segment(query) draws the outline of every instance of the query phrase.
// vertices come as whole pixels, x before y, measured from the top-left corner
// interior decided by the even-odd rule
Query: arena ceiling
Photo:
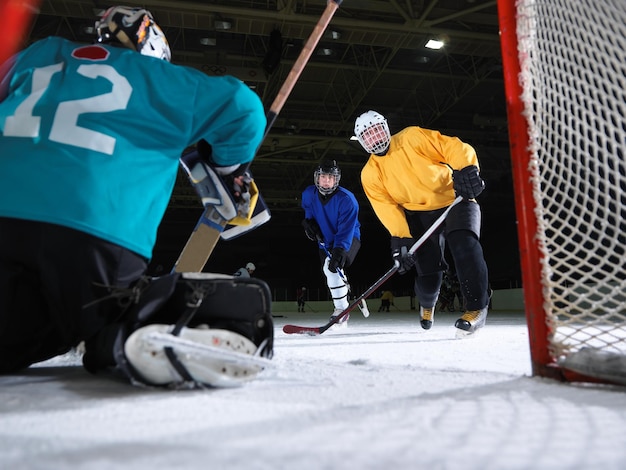
[[[319,161],[336,158],[343,171],[342,185],[355,192],[362,206],[363,218],[369,218],[371,211],[360,187],[359,174],[367,156],[357,143],[351,140],[355,117],[371,108],[385,115],[393,132],[409,125],[438,129],[444,134],[455,135],[474,145],[479,152],[483,174],[492,193],[494,215],[502,211],[511,212],[510,197],[510,162],[496,0],[345,0],[340,5],[259,150],[251,168],[278,227],[298,226],[302,214],[299,203],[301,191],[312,182],[312,172]],[[232,0],[198,1],[159,0],[145,1],[124,0],[121,4],[145,7],[151,11],[167,36],[172,50],[172,62],[197,68],[210,75],[233,75],[244,81],[257,92],[268,111],[326,6],[326,0]],[[29,40],[55,35],[91,43],[94,18],[111,3],[98,0],[43,0]],[[199,200],[181,173],[167,213],[170,221],[189,213],[198,214]],[[443,40],[446,46],[439,50],[426,49],[428,39]]]

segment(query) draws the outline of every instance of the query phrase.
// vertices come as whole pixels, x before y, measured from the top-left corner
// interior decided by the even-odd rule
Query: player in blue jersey
[[[53,36],[36,42],[0,67],[0,302],[0,373],[10,373],[66,352],[84,341],[87,349],[83,364],[92,372],[112,365],[123,370],[134,381],[159,385],[185,381],[212,384],[211,376],[187,372],[181,361],[165,357],[162,348],[153,355],[161,360],[161,371],[136,371],[144,358],[129,359],[129,346],[123,342],[132,331],[155,321],[177,325],[176,333],[201,323],[226,330],[212,333],[212,345],[235,330],[254,349],[263,343],[263,356],[271,355],[271,328],[257,331],[249,318],[232,318],[224,311],[215,313],[226,300],[219,300],[217,306],[202,300],[208,284],[219,282],[196,276],[170,275],[156,283],[144,275],[155,244],[157,231],[173,190],[182,151],[200,141],[211,150],[205,162],[221,179],[235,201],[246,191],[249,178],[240,171],[252,160],[263,137],[266,121],[262,102],[252,90],[235,77],[209,77],[199,71],[170,63],[170,49],[165,36],[149,12],[141,8],[112,7],[96,22],[97,42],[85,45]],[[201,298],[190,312],[186,301],[179,302],[187,318],[183,321],[172,296],[180,291],[181,295]],[[246,294],[246,286],[238,299],[265,297],[261,282]],[[157,308],[168,301],[168,314],[159,313]]]
[[[334,306],[334,310],[331,318],[340,314],[349,306],[349,288],[346,275],[343,269],[350,266],[353,262],[361,246],[360,223],[358,219],[359,205],[353,193],[339,185],[341,177],[341,172],[335,160],[323,162],[314,172],[314,184],[307,187],[302,194],[302,207],[305,213],[305,217],[302,223],[308,238],[318,243],[320,259]],[[343,317],[337,326],[347,326],[349,314]]]

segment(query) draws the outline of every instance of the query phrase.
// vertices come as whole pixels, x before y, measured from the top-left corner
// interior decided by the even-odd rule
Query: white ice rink
[[[626,387],[572,384],[531,377],[528,337],[522,312],[491,312],[486,326],[475,338],[455,340],[453,325],[456,315],[438,314],[432,331],[422,331],[413,311],[385,313],[374,313],[367,320],[354,311],[348,329],[315,337],[283,334],[282,326],[286,323],[320,326],[328,319],[322,314],[287,313],[275,319],[276,334],[274,368],[242,388],[199,391],[169,391],[140,389],[108,377],[92,376],[83,370],[77,357],[69,355],[32,367],[20,375],[0,377],[0,469],[246,469],[366,469],[387,470],[410,469],[495,469],[584,469],[623,470],[626,466]]]

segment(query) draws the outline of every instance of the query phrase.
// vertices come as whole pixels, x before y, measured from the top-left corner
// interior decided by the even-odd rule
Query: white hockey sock
[[[324,273],[327,279],[327,284],[330,291],[334,306],[335,311],[343,311],[349,306],[348,295],[349,290],[346,283],[339,273],[333,273],[328,268],[329,261],[328,257],[325,261],[323,268]]]

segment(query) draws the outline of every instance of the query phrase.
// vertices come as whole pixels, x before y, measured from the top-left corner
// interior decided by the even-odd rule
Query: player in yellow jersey
[[[398,273],[403,274],[416,267],[415,292],[420,304],[420,320],[422,328],[430,330],[434,319],[434,311],[442,280],[442,274],[448,267],[444,257],[446,242],[455,263],[464,300],[465,311],[455,324],[458,338],[473,333],[485,324],[489,300],[488,271],[480,243],[481,211],[475,199],[483,191],[484,183],[480,176],[477,156],[473,147],[457,138],[443,135],[437,131],[410,126],[391,136],[386,118],[375,111],[369,111],[356,118],[354,131],[357,139],[370,156],[361,174],[363,188],[377,216],[391,235],[392,258],[400,263]],[[452,208],[445,221],[412,256],[408,252],[413,244],[453,202],[456,196],[463,196],[463,201]]]

